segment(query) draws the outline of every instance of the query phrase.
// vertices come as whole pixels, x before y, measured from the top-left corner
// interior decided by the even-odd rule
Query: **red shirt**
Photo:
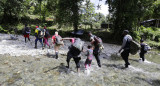
[[[53,35],[52,38],[54,40],[53,44],[54,44],[56,40],[56,36],[60,36],[58,35]]]

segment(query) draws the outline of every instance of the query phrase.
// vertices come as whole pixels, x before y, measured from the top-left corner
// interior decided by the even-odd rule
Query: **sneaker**
[[[69,66],[66,66],[66,68],[69,68]]]
[[[125,64],[125,68],[128,68],[128,66],[129,65]]]
[[[33,48],[37,49],[37,46],[36,46]]]
[[[101,69],[101,65],[97,65],[100,67]]]

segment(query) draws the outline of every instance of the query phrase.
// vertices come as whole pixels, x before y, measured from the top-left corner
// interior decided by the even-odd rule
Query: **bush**
[[[141,33],[141,37],[146,40],[156,41],[159,42],[160,40],[159,41],[160,35],[160,33],[159,28],[153,27],[148,27],[146,28],[142,26],[140,28],[141,32],[139,33]]]

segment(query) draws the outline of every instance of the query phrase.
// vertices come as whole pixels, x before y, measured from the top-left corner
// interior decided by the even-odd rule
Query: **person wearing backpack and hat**
[[[145,44],[143,39],[141,39],[140,42],[141,47],[140,52],[139,54],[141,59],[142,59],[143,63],[145,60],[145,55],[147,52],[147,51],[151,49],[150,46],[149,46],[146,44]]]
[[[130,66],[130,64],[128,60],[129,55],[130,51],[130,42],[132,41],[132,37],[129,35],[129,31],[128,30],[124,30],[123,33],[124,36],[122,45],[119,51],[119,54],[123,48],[123,52],[121,54],[122,57],[125,62],[125,66],[127,69],[129,64]]]
[[[98,40],[95,40],[96,36],[94,35],[90,32],[88,33],[90,38],[91,43],[94,47],[93,54],[95,56],[98,66],[101,67],[100,57],[99,59],[99,57],[101,52],[101,48],[100,48]]]
[[[36,36],[35,43],[35,48],[37,48],[37,42],[39,39],[39,43],[40,42],[42,46],[42,51],[44,49],[42,40],[41,33],[42,30],[37,26],[36,25],[35,34],[35,38]]]
[[[26,23],[25,26],[25,27],[23,31],[23,34],[25,38],[25,42],[26,44],[26,39],[27,37],[30,42],[30,40],[29,36],[31,31],[29,27],[28,28]]]
[[[70,59],[73,58],[75,62],[77,70],[78,73],[80,70],[80,63],[79,63],[81,59],[81,52],[83,51],[84,43],[80,38],[74,38],[75,40],[75,42],[71,45],[67,54],[67,60],[66,58],[67,64],[67,66],[65,67],[69,68],[70,67],[69,62],[70,64]]]
[[[47,30],[46,26],[44,26],[44,36],[43,40],[44,44],[44,48],[47,44],[49,47],[50,50],[50,46],[48,42],[48,38],[50,38],[50,35],[48,29]]]
[[[64,45],[62,37],[59,35],[58,36],[58,32],[55,32],[55,35],[52,36],[52,43],[54,44],[54,48],[56,57],[56,59],[58,59],[58,55],[60,46],[63,45]]]

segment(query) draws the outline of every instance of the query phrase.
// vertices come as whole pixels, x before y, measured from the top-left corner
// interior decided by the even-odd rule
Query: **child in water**
[[[85,67],[87,70],[87,64],[90,68],[93,57],[93,47],[90,45],[88,45],[87,54],[87,58],[85,62]]]

